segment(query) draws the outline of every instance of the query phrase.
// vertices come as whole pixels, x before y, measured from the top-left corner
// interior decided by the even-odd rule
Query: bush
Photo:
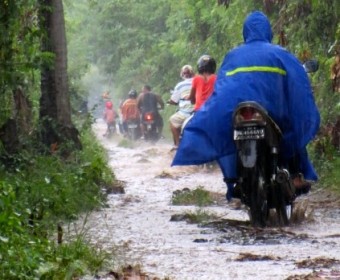
[[[73,219],[79,214],[92,210],[103,205],[106,199],[102,189],[113,182],[115,178],[107,164],[107,159],[104,151],[100,145],[93,141],[94,137],[89,129],[82,133],[83,150],[76,151],[65,160],[56,153],[52,155],[40,155],[32,151],[24,153],[16,158],[16,168],[12,170],[0,170],[0,177],[4,178],[0,184],[0,279],[70,279],[88,272],[95,271],[104,263],[105,255],[90,247],[83,239],[79,238],[69,244],[57,245],[49,238],[57,229],[57,224],[61,221]]]
[[[202,186],[200,186],[195,189],[191,191],[188,189],[183,189],[185,190],[175,192],[175,193],[172,198],[172,204],[175,205],[189,205],[206,206],[210,205],[213,203],[213,199],[212,199],[210,194],[208,191],[204,190]]]

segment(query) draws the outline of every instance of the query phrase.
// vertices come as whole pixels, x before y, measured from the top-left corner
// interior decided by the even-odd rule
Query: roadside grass
[[[58,244],[54,237],[57,233],[57,225],[61,222],[67,222],[75,219],[81,214],[103,207],[106,201],[106,195],[105,188],[115,183],[115,177],[108,165],[106,153],[100,145],[94,140],[94,136],[90,130],[86,130],[81,133],[83,150],[75,151],[66,158],[59,156],[58,151],[50,155],[43,155],[33,150],[24,152],[13,159],[16,167],[8,169],[0,165],[0,218],[0,279],[75,279],[84,274],[93,274],[101,268],[107,259],[107,255],[89,244],[79,235],[69,242]]]
[[[86,274],[94,274],[103,268],[110,258],[109,254],[105,251],[96,249],[88,245],[88,243],[79,236],[70,243],[52,246],[54,254],[47,256],[46,261],[40,264],[38,268],[36,269],[35,274],[39,279],[49,279],[53,280],[64,279],[73,279]]]
[[[120,147],[127,148],[134,148],[134,142],[128,139],[124,138],[118,143],[119,148]]]
[[[327,189],[340,194],[340,152],[335,149],[328,143],[321,146],[323,147],[322,152],[316,152],[316,148],[309,150],[313,163],[319,176],[318,185],[319,187]]]
[[[122,267],[119,271],[110,273],[111,275],[113,274],[116,280],[117,279],[137,279],[135,280],[141,279],[139,280],[145,279],[164,280],[172,280],[170,277],[166,276],[164,278],[152,277],[145,273],[142,268],[141,265],[137,264],[138,265],[130,265]]]
[[[175,191],[172,197],[172,201],[171,201],[173,205],[195,205],[200,207],[212,205],[214,202],[212,196],[209,191],[205,190],[202,186],[198,186],[195,190],[184,189],[180,191]]]
[[[185,220],[190,223],[200,224],[201,225],[210,222],[210,221],[218,219],[218,217],[214,214],[201,208],[199,208],[194,211],[190,211],[185,213]]]
[[[176,111],[177,110],[177,106],[169,105],[170,106],[165,106],[164,110],[161,111],[161,114],[165,123]],[[173,139],[171,131],[169,126],[168,125],[164,125],[163,131],[163,135],[167,140],[174,141],[171,139]],[[167,99],[169,99],[171,95],[169,91],[169,95],[165,95]]]
[[[172,204],[180,206],[180,205],[185,206],[193,205],[199,207],[194,211],[188,211],[183,214],[179,214],[178,217],[174,217],[174,220],[181,221],[179,220],[184,220],[189,223],[203,224],[213,220],[217,219],[218,217],[210,212],[202,208],[203,207],[213,205],[215,202],[213,194],[206,190],[204,190],[203,186],[199,186],[192,190],[185,188],[181,190],[178,190],[173,193],[172,200]]]
[[[340,154],[331,159],[327,164],[327,168],[328,167],[323,173],[320,182],[321,185],[325,186],[331,190],[336,192],[340,195],[340,171],[339,173],[340,167]]]

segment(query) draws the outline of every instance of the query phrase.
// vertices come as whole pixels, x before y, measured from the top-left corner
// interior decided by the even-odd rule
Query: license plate
[[[147,124],[147,128],[149,131],[152,127],[152,125],[151,124]]]
[[[249,126],[251,127],[245,127],[237,129],[234,130],[234,140],[252,140],[263,139],[265,136],[265,129],[262,127],[255,127]]]
[[[137,124],[130,124],[129,123],[128,128],[137,128]]]

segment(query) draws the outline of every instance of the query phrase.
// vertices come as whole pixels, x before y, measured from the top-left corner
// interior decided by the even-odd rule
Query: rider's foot
[[[299,175],[294,176],[292,180],[294,186],[296,190],[295,194],[298,196],[303,194],[307,194],[310,191],[311,187],[311,183],[307,181],[303,178],[302,174],[297,174]]]
[[[242,204],[241,200],[236,198],[232,198],[232,199],[228,201],[228,204],[230,208],[236,209],[236,210],[241,208]]]
[[[226,194],[226,198],[228,202],[230,202],[234,199],[233,198],[241,199],[241,190],[239,184],[237,184],[234,186],[228,186],[228,189]],[[229,182],[228,184],[230,184]],[[235,184],[231,184],[233,185]]]
[[[241,187],[239,183],[236,183],[236,184],[233,190],[233,196],[234,198],[238,198],[241,199]]]
[[[175,144],[170,150],[170,152],[176,151],[178,148]]]

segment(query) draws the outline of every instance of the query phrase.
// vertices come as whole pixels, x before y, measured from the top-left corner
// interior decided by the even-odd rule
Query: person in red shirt
[[[198,74],[194,76],[192,83],[192,87],[190,95],[190,99],[194,107],[194,111],[197,111],[205,102],[209,98],[212,93],[214,89],[214,85],[217,77],[215,73],[216,71],[216,60],[209,55],[204,55],[199,58],[197,65]]]
[[[105,109],[103,118],[107,124],[107,130],[104,135],[105,136],[110,136],[115,130],[116,121],[115,123],[116,116],[116,113],[113,107],[113,105],[111,101],[107,101],[105,104]]]

